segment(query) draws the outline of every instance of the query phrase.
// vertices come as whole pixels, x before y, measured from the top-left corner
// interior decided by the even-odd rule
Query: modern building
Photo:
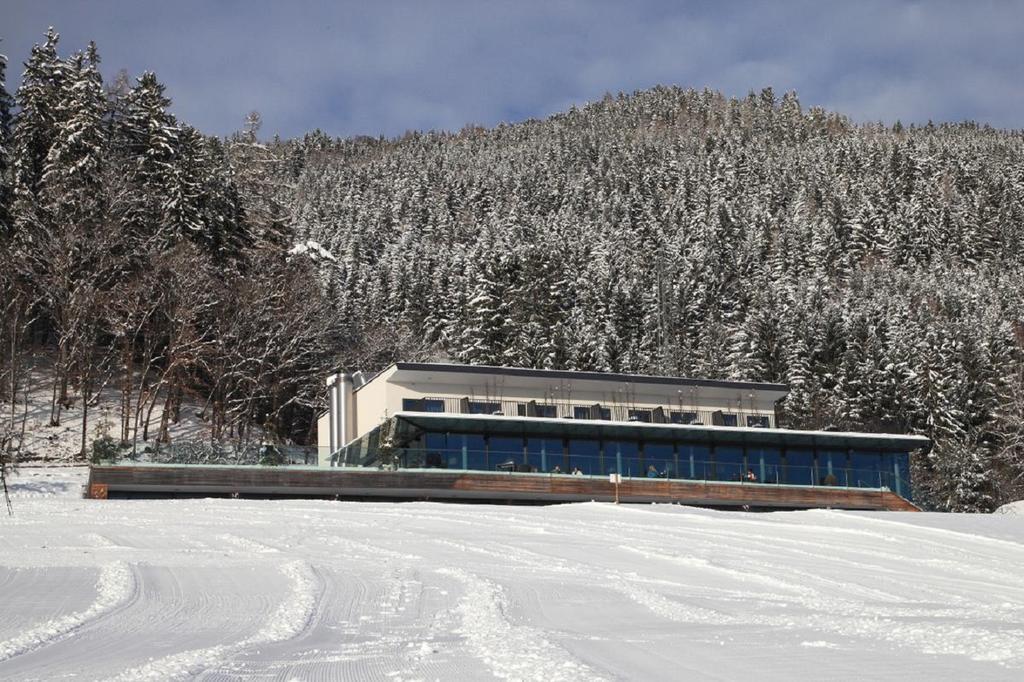
[[[717,506],[760,505],[775,508],[822,506],[873,508],[864,502],[842,503],[842,491],[879,492],[912,500],[909,453],[930,447],[928,439],[919,436],[780,429],[776,407],[788,392],[786,385],[622,374],[399,362],[372,376],[338,374],[329,378],[330,408],[320,419],[321,468],[371,467],[421,473],[481,472],[474,481],[489,481],[482,472],[558,479],[545,490],[565,489],[570,476],[629,481],[639,501],[661,497],[645,494],[658,482],[678,484],[672,495]],[[585,499],[589,493],[577,486],[577,492],[550,499]],[[716,487],[702,498],[693,484]],[[832,493],[821,498],[822,488]]]

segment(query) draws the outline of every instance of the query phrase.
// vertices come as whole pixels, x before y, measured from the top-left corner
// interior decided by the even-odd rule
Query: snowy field
[[[971,516],[813,511],[767,514],[722,513],[674,506],[569,505],[541,508],[466,505],[224,500],[96,501],[79,499],[84,471],[35,469],[13,479],[15,517],[0,519],[0,679],[407,680],[543,679],[726,680],[1024,680],[1024,516],[1012,514]]]

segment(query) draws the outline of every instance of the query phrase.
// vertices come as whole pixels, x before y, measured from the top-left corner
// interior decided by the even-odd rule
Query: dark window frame
[[[433,413],[446,413],[444,401],[440,399],[420,398],[403,398],[402,403],[402,411]],[[429,409],[432,407],[440,407],[440,409]]]

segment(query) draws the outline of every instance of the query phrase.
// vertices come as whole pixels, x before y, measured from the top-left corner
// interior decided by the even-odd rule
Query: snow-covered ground
[[[60,426],[50,426],[54,376],[51,358],[37,358],[27,377],[27,413],[24,448],[20,459],[37,463],[70,462],[81,452],[82,404],[79,396],[74,396],[73,406],[62,408]],[[120,389],[115,380],[104,384],[90,405],[86,428],[87,448],[97,436],[97,426],[104,422],[109,428],[109,435],[119,437]],[[209,425],[202,417],[202,405],[186,399],[180,410],[180,420],[169,424],[169,435],[173,441],[188,440],[204,440],[209,438]],[[156,436],[163,411],[164,400],[160,397],[151,414],[150,445]],[[23,407],[24,394],[19,394],[16,412],[20,420]],[[6,415],[10,409],[10,403],[0,400],[0,405]],[[141,441],[140,427],[138,449],[143,449],[147,443]]]
[[[998,508],[995,513],[999,514],[1020,515],[1024,516],[1024,500],[1005,504]]]
[[[1024,519],[1015,515],[868,514],[819,511],[765,514],[725,513],[674,506],[567,505],[554,507],[233,500],[80,500],[84,471],[28,469],[12,481],[16,516],[0,520],[0,679],[80,679],[469,680],[502,679],[771,680],[1017,680],[1024,679]]]

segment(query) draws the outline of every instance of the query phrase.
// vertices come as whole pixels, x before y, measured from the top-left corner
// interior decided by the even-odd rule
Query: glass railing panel
[[[248,466],[318,466],[323,458],[331,457],[329,448],[261,443],[231,443],[185,440],[167,444],[148,443],[142,444],[117,444],[102,449],[94,448],[90,461],[94,466],[111,465],[156,464]]]

